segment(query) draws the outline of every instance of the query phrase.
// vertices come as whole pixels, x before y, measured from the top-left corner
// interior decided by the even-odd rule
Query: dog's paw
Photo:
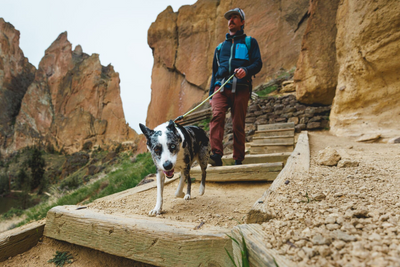
[[[184,197],[184,200],[190,200],[191,198],[192,197],[188,194],[187,193]]]
[[[161,209],[154,209],[149,212],[149,216],[153,217],[161,214]]]
[[[199,195],[202,196],[203,195],[205,191],[205,187],[202,185],[200,185],[199,191]]]
[[[177,198],[181,198],[185,197],[185,194],[182,192],[176,192],[175,195]]]

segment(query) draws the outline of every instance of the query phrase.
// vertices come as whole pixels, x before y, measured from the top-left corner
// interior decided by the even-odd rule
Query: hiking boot
[[[213,166],[222,166],[222,159],[221,161],[222,156],[218,154],[215,154],[211,155],[209,159],[209,163]]]
[[[235,165],[242,165],[242,161],[239,160],[235,160]]]

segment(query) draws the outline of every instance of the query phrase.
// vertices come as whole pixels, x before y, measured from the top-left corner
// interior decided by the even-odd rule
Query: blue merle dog
[[[202,169],[202,176],[199,194],[203,196],[205,189],[206,171],[210,150],[209,140],[206,134],[201,128],[194,126],[188,126],[182,127],[171,120],[158,126],[153,131],[142,124],[139,124],[140,128],[147,140],[147,145],[148,149],[151,153],[154,163],[157,169],[157,200],[154,209],[149,212],[149,216],[155,216],[161,214],[163,201],[163,192],[165,176],[170,179],[174,176],[174,170],[181,171],[181,176],[178,187],[175,194],[176,197],[182,197],[186,200],[191,199],[191,186],[190,171],[192,164],[196,159]],[[182,192],[185,179],[187,183],[187,188],[186,195]]]

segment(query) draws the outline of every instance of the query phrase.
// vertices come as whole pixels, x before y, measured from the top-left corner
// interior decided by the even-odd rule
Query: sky
[[[141,133],[138,124],[145,122],[151,95],[151,73],[153,65],[153,58],[151,49],[147,43],[147,32],[152,22],[156,20],[158,14],[165,10],[169,4],[176,13],[182,5],[193,5],[197,0],[150,0],[144,1],[132,0],[8,0],[1,0],[0,15],[6,22],[11,23],[20,33],[20,47],[31,64],[37,68],[46,50],[56,39],[60,33],[67,31],[73,49],[78,45],[82,46],[83,52],[90,55],[94,53],[99,54],[100,60],[103,66],[110,64],[114,66],[114,70],[119,73],[120,79],[121,97],[126,121],[136,132]]]

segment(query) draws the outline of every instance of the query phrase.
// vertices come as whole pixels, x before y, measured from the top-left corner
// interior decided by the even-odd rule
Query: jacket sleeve
[[[216,53],[217,53],[217,49],[216,47],[214,54],[212,69],[212,77],[209,91],[209,95],[212,95],[214,92],[216,79],[215,78],[218,71],[218,67]]]
[[[245,67],[246,75],[247,76],[252,76],[256,75],[260,71],[262,67],[262,63],[260,51],[257,40],[255,38],[251,38],[251,51],[250,59],[251,57],[251,62],[249,66]]]

